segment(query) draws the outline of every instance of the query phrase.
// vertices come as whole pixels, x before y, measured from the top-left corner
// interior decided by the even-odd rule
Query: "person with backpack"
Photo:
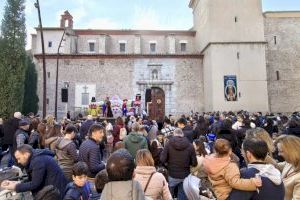
[[[114,138],[113,141],[113,145],[114,147],[116,143],[120,141],[124,141],[122,140],[127,136],[127,132],[125,127],[123,119],[120,117],[119,116],[116,120],[116,124],[113,126],[113,130],[112,133]]]
[[[77,132],[77,130],[75,126],[71,125],[67,125],[66,129],[65,130],[65,136],[61,138],[59,138],[55,146],[55,151],[59,166],[60,166],[64,173],[67,179],[71,181],[72,179],[72,168],[74,164],[78,162],[79,158],[78,151],[77,153],[76,145],[73,141],[74,138]]]

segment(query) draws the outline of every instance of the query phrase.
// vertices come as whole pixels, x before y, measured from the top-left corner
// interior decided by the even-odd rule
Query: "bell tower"
[[[62,16],[61,14],[60,28],[68,28],[72,29],[73,27],[73,18],[71,14],[67,11],[66,10]]]
[[[190,0],[189,7],[193,9],[194,29],[196,33],[195,39],[196,49],[204,55],[203,61],[205,109],[207,111],[230,111],[228,110],[236,111],[241,109],[251,111],[269,111],[266,69],[264,25],[261,0]]]

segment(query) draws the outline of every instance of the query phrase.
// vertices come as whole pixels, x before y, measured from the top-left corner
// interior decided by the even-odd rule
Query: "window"
[[[91,52],[95,52],[95,43],[94,42],[90,42],[89,45],[89,51]]]
[[[48,41],[48,47],[51,48],[52,46],[52,41]]]
[[[236,15],[235,17],[234,20],[235,18],[235,23],[239,22],[238,21],[238,17]]]
[[[46,104],[49,105],[49,98],[46,99]]]
[[[279,71],[276,71],[276,77],[277,81],[280,80]]]
[[[152,78],[153,80],[157,80],[158,78],[158,72],[155,68],[152,72]]]
[[[181,52],[185,52],[186,50],[186,48],[187,44],[185,43],[180,43],[180,46]]]
[[[240,59],[240,52],[237,52],[237,59]]]
[[[89,93],[84,92],[83,94],[82,92],[81,104],[84,105],[89,105]]]
[[[274,36],[274,43],[276,46],[277,42],[277,36]]]
[[[47,75],[49,79],[50,77],[50,72],[47,72]]]
[[[156,43],[150,43],[150,52],[152,53],[156,52]]]
[[[126,43],[119,43],[120,45],[120,52],[125,52],[126,50]]]

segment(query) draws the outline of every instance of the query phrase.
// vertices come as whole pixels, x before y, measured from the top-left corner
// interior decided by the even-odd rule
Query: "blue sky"
[[[186,30],[192,27],[192,10],[188,6],[189,0],[40,0],[43,24],[43,26],[51,27],[55,27],[59,26],[59,19],[64,10],[68,10],[74,16],[74,28],[81,28],[116,29],[181,29]],[[263,11],[276,10],[300,10],[300,0],[263,0]],[[29,34],[34,32],[34,27],[36,27],[38,23],[37,12],[34,6],[35,0],[26,0],[26,18],[27,30]],[[0,19],[2,19],[6,0],[0,0]],[[30,43],[30,38],[28,38],[28,43]]]

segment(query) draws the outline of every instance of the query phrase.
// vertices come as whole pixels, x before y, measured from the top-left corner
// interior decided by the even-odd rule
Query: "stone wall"
[[[159,58],[155,59],[141,58],[107,58],[103,59],[60,59],[59,68],[58,103],[58,118],[61,118],[65,113],[66,104],[61,102],[61,88],[64,88],[64,82],[68,82],[69,86],[69,101],[66,108],[73,114],[77,108],[75,108],[75,94],[76,84],[96,84],[96,100],[102,100],[109,96],[118,95],[122,99],[124,98],[133,99],[139,92],[142,96],[143,107],[145,104],[145,92],[147,88],[155,87],[159,87],[163,89],[165,93],[166,114],[180,114],[187,113],[191,111],[203,111],[204,104],[203,99],[203,93],[202,60],[194,58]],[[54,114],[55,90],[56,66],[56,59],[47,59],[47,74],[50,73],[50,76],[47,81],[47,97],[49,100],[47,107],[47,114]],[[40,100],[40,108],[42,108],[42,61],[36,60],[38,72],[38,93]],[[158,78],[153,81],[152,72],[155,68],[158,72]]]
[[[300,39],[299,35],[300,31],[300,15],[297,17],[292,17],[284,16],[286,17],[275,16],[265,17],[265,36],[268,43],[266,52],[267,68],[268,86],[270,109],[273,112],[292,112],[300,110]],[[277,72],[279,76],[277,81]]]

